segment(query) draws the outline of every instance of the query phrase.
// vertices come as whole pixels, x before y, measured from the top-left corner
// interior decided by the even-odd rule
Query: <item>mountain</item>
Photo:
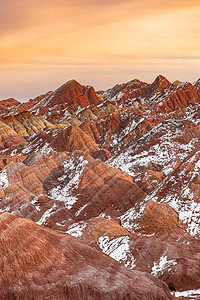
[[[19,218],[7,213],[3,213],[0,217],[1,255],[2,259],[1,280],[1,295],[2,299],[70,299],[124,299],[128,297],[134,299],[141,297],[144,299],[171,299],[167,286],[161,281],[154,278],[143,272],[133,271],[127,269],[107,256],[72,237],[40,226],[29,220]]]
[[[22,103],[12,98],[0,101],[0,226],[2,267],[1,271],[0,298],[5,299],[173,299],[190,299],[195,295],[200,298],[200,174],[200,101],[199,80],[193,83],[176,81],[172,83],[160,74],[151,84],[136,79],[116,85],[106,91],[96,92],[92,86],[83,86],[75,80],[70,80],[57,89]]]
[[[87,106],[100,104],[101,102],[99,98],[96,94],[94,88],[90,86],[83,86],[80,84],[75,80],[70,80],[56,90],[45,97],[39,102],[31,109],[34,112],[39,112],[44,115],[44,112],[51,111],[52,109],[62,111],[67,107],[70,111],[76,111],[80,106],[80,108],[87,107]]]

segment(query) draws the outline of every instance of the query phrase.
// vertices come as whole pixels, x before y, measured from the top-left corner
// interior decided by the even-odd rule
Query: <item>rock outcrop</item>
[[[0,174],[0,180],[2,177],[2,186],[5,195],[2,199],[0,206],[1,210],[5,210],[24,217],[31,217],[30,208],[35,211],[39,211],[37,221],[42,220],[42,215],[49,211],[49,215],[45,217],[43,225],[46,224],[47,219],[54,220],[54,225],[60,222],[61,226],[68,221],[63,218],[70,213],[73,219],[82,220],[103,214],[108,214],[114,218],[119,216],[134,205],[134,203],[138,203],[145,197],[145,193],[133,182],[131,176],[109,166],[103,162],[96,160],[84,152],[76,152],[70,156],[65,153],[59,154],[50,158],[44,155],[38,154],[33,154],[27,157],[23,162],[9,163]],[[43,198],[42,206],[35,203],[40,203],[39,198],[42,194],[56,201],[52,201],[51,210],[43,201],[49,201],[48,198]],[[63,215],[61,213],[59,220],[55,218],[55,211],[61,208]],[[34,214],[34,222],[36,220]]]
[[[2,118],[3,123],[4,122],[14,130],[21,136],[25,137],[38,132],[45,129],[53,129],[56,127],[41,116],[35,116],[27,111],[23,111],[23,112],[16,115],[13,115]]]
[[[71,235],[77,237],[86,243],[108,255],[118,261],[126,267],[134,270],[145,271],[166,282],[171,291],[188,289],[193,290],[199,289],[200,280],[198,275],[199,265],[199,256],[200,246],[198,242],[190,238],[186,233],[182,234],[181,230],[177,231],[177,219],[173,225],[173,220],[168,224],[170,218],[164,220],[164,213],[158,211],[156,215],[148,215],[149,219],[147,223],[143,223],[144,227],[140,222],[140,227],[136,226],[137,232],[132,234],[118,223],[112,220],[108,220],[104,218],[93,218],[87,221],[83,221],[70,225],[67,232]],[[154,228],[156,232],[170,229],[171,233],[176,226],[176,233],[173,238],[163,234],[155,236],[150,229],[145,232],[146,226]],[[122,225],[126,227],[125,222],[128,222],[128,213],[122,219]],[[173,217],[173,212],[167,214]],[[129,217],[131,217],[131,210],[129,211]],[[146,213],[144,219],[147,218]],[[162,225],[164,228],[160,229]]]
[[[54,110],[63,111],[66,107],[71,112],[76,111],[79,107],[82,108],[92,105],[97,105],[101,103],[102,102],[96,94],[94,88],[89,86],[87,87],[83,86],[80,84],[75,80],[70,80],[46,97],[32,108],[32,112],[38,112],[42,114],[43,114],[44,110],[43,112],[42,110],[44,106],[47,110],[48,109],[54,108]]]
[[[0,122],[0,150],[1,150],[17,145],[21,144],[25,144],[26,142],[26,140],[15,132],[13,129],[1,121]]]
[[[110,258],[99,252],[80,242],[74,238],[39,226],[28,220],[19,218],[7,213],[0,214],[1,260],[1,265],[0,294],[2,299],[70,299],[124,299],[128,298],[133,299],[170,299],[172,298],[165,284],[151,276],[141,272],[128,270]]]

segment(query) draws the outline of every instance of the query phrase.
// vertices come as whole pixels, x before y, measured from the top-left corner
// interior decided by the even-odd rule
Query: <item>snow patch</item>
[[[10,184],[8,180],[7,170],[5,168],[0,174],[0,187],[4,189],[8,187]]]
[[[86,204],[79,209],[75,214],[76,218],[81,212],[81,211],[85,209],[88,205],[88,203]]]
[[[176,260],[174,259],[168,261],[167,259],[167,255],[160,257],[160,261],[158,263],[154,262],[154,267],[153,265],[151,274],[157,277],[163,274],[163,273],[167,268],[169,272],[170,271],[170,267],[177,264]]]
[[[178,291],[173,294],[175,297],[187,297],[193,299],[200,299],[200,289],[196,289],[198,290],[189,290],[181,292]]]
[[[66,233],[75,237],[79,238],[81,237],[86,226],[86,223],[83,221],[81,221],[81,222],[73,224],[74,225],[69,226],[69,228]]]
[[[75,161],[72,157],[69,161],[65,161],[63,164],[64,170],[64,175],[58,179],[60,183],[60,185],[56,186],[56,187],[49,191],[48,195],[52,198],[56,200],[62,201],[64,202],[67,209],[71,209],[74,203],[78,200],[77,196],[72,194],[74,189],[78,189],[79,181],[85,166],[85,165],[89,162],[82,157],[80,157],[76,160]]]
[[[38,222],[35,222],[39,225],[45,225],[45,223],[47,219],[48,218],[52,215],[50,214],[53,214],[55,210],[56,206],[55,202],[52,207],[46,211]]]
[[[108,255],[112,258],[120,262],[123,262],[125,266],[131,268],[129,269],[133,269],[135,266],[135,259],[130,250],[130,240],[129,236],[124,236],[110,239],[108,236],[103,236],[98,238],[98,244],[100,248],[103,252],[104,253]]]

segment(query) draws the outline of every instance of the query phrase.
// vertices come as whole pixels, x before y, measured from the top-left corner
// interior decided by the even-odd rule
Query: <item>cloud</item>
[[[122,73],[131,63],[132,68],[145,61],[147,68],[137,68],[144,72],[151,72],[152,61],[165,61],[165,66],[172,60],[181,59],[183,65],[188,65],[188,59],[196,62],[196,68],[199,68],[200,36],[200,6],[199,1],[187,0],[168,1],[160,0],[127,0],[121,1],[113,0],[0,0],[0,37],[1,41],[0,64],[1,70],[7,70],[11,74],[16,74],[17,69],[23,75],[23,70],[28,67],[36,73],[46,69],[46,80],[49,78],[47,74],[51,68],[60,72],[61,67],[72,70],[67,75],[73,74],[74,70],[79,68],[89,78],[90,71],[92,79],[96,68],[96,77],[102,80],[98,74],[100,66],[110,66],[110,72],[115,72],[117,65]],[[2,78],[0,89],[7,79]]]

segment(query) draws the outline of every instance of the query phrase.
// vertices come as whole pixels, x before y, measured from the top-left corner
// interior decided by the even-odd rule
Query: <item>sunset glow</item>
[[[0,5],[0,98],[14,97],[23,101],[54,88],[73,77],[84,84],[92,84],[97,89],[106,89],[118,82],[122,82],[137,78],[151,83],[157,75],[161,73],[172,81],[176,79],[193,81],[198,79],[200,67],[200,2],[191,0],[184,1],[142,0],[129,0],[123,1],[105,0],[46,0],[42,1],[36,0],[1,0]]]

